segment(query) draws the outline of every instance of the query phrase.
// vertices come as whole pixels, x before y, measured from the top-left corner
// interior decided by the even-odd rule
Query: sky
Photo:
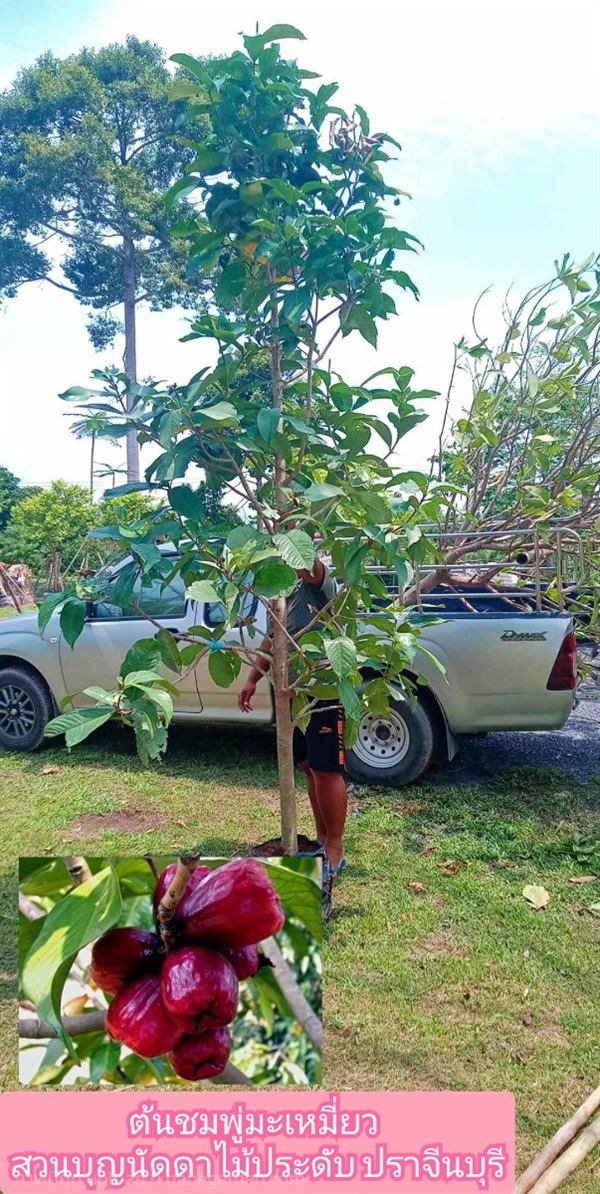
[[[600,78],[596,58],[600,35],[600,7],[591,0],[309,0],[75,0],[0,0],[1,28],[0,86],[8,87],[18,70],[48,50],[61,57],[87,46],[123,40],[128,33],[160,43],[168,53],[224,54],[239,46],[239,34],[284,21],[301,27],[308,41],[287,43],[301,64],[340,84],[339,100],[343,105],[363,104],[374,128],[389,131],[403,146],[390,180],[412,195],[397,210],[398,224],[424,242],[424,253],[401,260],[422,292],[419,304],[403,292],[398,301],[399,317],[382,325],[377,351],[354,335],[345,340],[333,363],[350,382],[358,382],[383,365],[411,365],[420,388],[446,390],[454,342],[469,332],[473,301],[488,285],[493,288],[481,307],[480,324],[492,338],[500,329],[500,301],[510,285],[517,294],[552,275],[554,261],[568,251],[578,261],[600,248]],[[70,296],[38,283],[25,286],[0,312],[0,461],[29,485],[60,479],[87,484],[88,448],[71,435],[59,393],[74,384],[85,385],[91,369],[119,360],[119,348],[96,354],[86,337],[86,312]],[[139,321],[139,375],[186,381],[204,363],[203,348],[178,342],[188,328],[180,312],[154,314],[142,310]],[[422,466],[435,446],[442,400],[429,404],[430,416],[406,441],[405,462]],[[121,450],[105,447],[99,458],[121,465]]]

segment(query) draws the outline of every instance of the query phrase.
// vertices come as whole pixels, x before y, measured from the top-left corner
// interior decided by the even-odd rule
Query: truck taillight
[[[575,634],[571,632],[565,636],[562,643],[546,685],[547,690],[557,691],[575,690],[577,682],[577,644]]]

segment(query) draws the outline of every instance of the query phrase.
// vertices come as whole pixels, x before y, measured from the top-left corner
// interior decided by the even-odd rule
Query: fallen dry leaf
[[[579,915],[583,915],[587,914],[596,917],[600,917],[600,904],[592,904],[588,905],[584,905],[578,906],[575,910]]]
[[[492,863],[493,867],[497,869],[513,869],[516,865],[514,862],[508,861],[499,860]]]
[[[433,847],[429,847],[424,849],[419,852],[423,856],[429,856],[434,854],[434,849]]]
[[[42,775],[48,775],[55,774],[60,772],[60,768],[56,766],[49,766],[42,769]]]
[[[406,889],[420,894],[425,893],[426,889],[424,885],[417,881],[411,881],[404,884]]]
[[[422,802],[416,801],[407,801],[402,803],[394,809],[395,813],[402,816],[411,814],[419,811],[424,807]]]
[[[436,863],[436,864],[441,870],[443,875],[448,876],[452,876],[458,873],[461,868],[470,866],[472,863],[465,861],[461,861],[445,860],[444,862]]]
[[[569,883],[574,884],[585,884],[589,883],[596,882],[599,876],[593,875],[586,875],[584,876],[578,876],[569,878]]]
[[[549,892],[541,886],[537,885],[526,885],[523,890],[522,894],[526,901],[536,910],[542,910],[549,902],[551,897]]]

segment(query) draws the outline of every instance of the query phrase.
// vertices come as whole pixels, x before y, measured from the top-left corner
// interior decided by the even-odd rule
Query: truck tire
[[[357,743],[347,752],[346,769],[351,778],[361,783],[382,784],[400,786],[414,782],[424,774],[432,762],[436,751],[437,727],[427,707],[419,700],[413,708],[407,702],[390,701],[391,717],[367,714],[362,718]]]
[[[16,666],[0,669],[0,748],[15,751],[35,751],[43,741],[45,728],[53,714],[51,697],[42,679],[34,673]]]

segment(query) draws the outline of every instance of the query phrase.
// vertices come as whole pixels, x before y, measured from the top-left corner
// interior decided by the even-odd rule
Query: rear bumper
[[[544,691],[540,696],[539,702],[533,705],[530,694],[506,694],[503,698],[496,695],[492,697],[478,695],[476,707],[461,710],[456,720],[449,718],[451,731],[456,734],[468,734],[486,731],[552,731],[560,729],[565,725],[576,703],[576,693],[572,691],[562,691],[554,692]]]

